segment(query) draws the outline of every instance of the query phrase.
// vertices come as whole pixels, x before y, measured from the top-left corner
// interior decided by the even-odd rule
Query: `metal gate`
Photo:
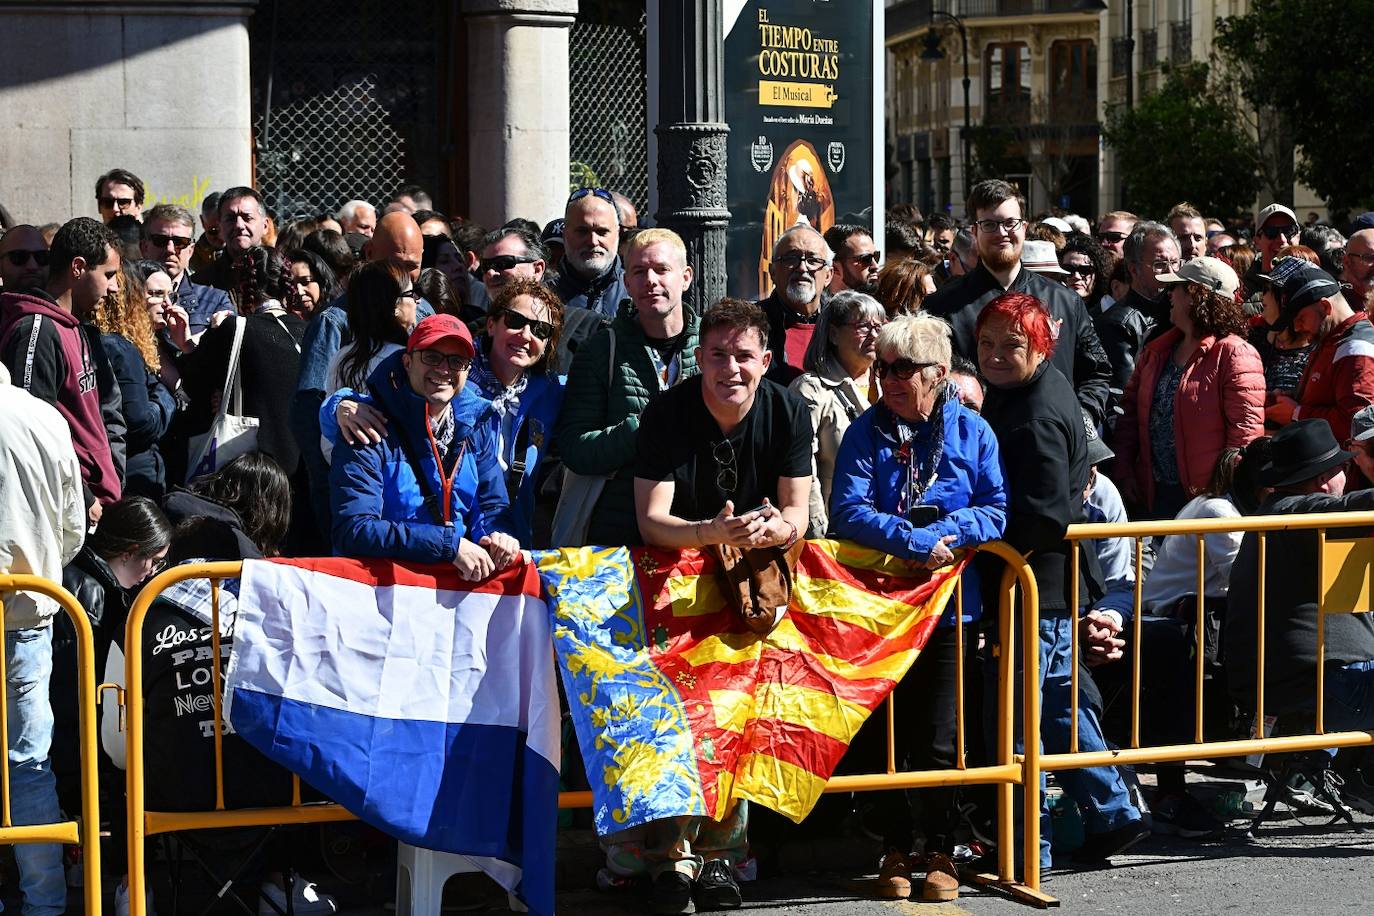
[[[361,198],[379,205],[404,182],[415,181],[440,196],[441,117],[444,108],[440,65],[448,23],[443,5],[427,0],[351,0],[347,3],[320,4],[315,0],[264,0],[251,22],[256,186],[280,220],[333,211],[349,199]]]
[[[600,185],[630,197],[642,214],[647,207],[648,189],[647,150],[647,88],[645,62],[646,23],[643,0],[613,0],[585,4],[571,30],[569,51],[570,149],[572,186]]]

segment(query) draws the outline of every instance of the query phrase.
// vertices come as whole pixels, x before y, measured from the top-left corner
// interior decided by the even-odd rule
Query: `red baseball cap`
[[[435,314],[420,321],[408,337],[407,352],[431,348],[442,341],[451,340],[458,341],[468,357],[472,357],[476,354],[469,328],[459,318],[448,314]]]

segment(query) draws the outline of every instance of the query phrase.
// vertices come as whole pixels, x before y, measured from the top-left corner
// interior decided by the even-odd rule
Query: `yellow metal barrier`
[[[0,844],[56,843],[83,846],[83,862],[85,913],[89,916],[101,916],[100,829],[99,823],[95,716],[97,704],[92,627],[84,610],[72,594],[60,585],[43,578],[27,575],[0,575],[0,592],[22,591],[43,595],[57,602],[71,619],[76,632],[78,656],[78,693],[82,812],[80,823],[70,821],[51,824],[15,826],[11,820],[9,761],[0,771],[0,797],[3,801],[4,813],[0,825]],[[4,654],[0,652],[0,747],[8,749],[10,724],[5,694],[8,674]],[[0,631],[4,630],[5,607],[0,601]]]
[[[1328,614],[1371,611],[1371,562],[1374,558],[1374,539],[1328,538],[1328,529],[1374,527],[1374,512],[1351,512],[1070,526],[1066,539],[1081,549],[1084,541],[1125,536],[1134,541],[1136,583],[1130,644],[1134,668],[1131,687],[1130,747],[1113,750],[1086,752],[1079,750],[1077,728],[1079,707],[1078,674],[1080,655],[1076,626],[1071,647],[1072,685],[1070,746],[1066,753],[1039,754],[1039,703],[1026,702],[1027,728],[1023,778],[1025,793],[1025,882],[1030,888],[1039,889],[1039,786],[1042,771],[1202,759],[1374,745],[1374,732],[1326,732],[1324,726],[1324,677],[1325,619]],[[1316,726],[1311,734],[1207,742],[1202,730],[1205,673],[1205,601],[1197,601],[1194,677],[1194,741],[1189,744],[1140,747],[1140,698],[1143,538],[1172,535],[1196,537],[1197,596],[1206,595],[1205,545],[1207,536],[1241,532],[1257,533],[1258,583],[1255,722],[1265,721],[1265,642],[1267,535],[1274,532],[1313,530],[1319,547],[1316,575],[1317,629]],[[1025,602],[1024,638],[1030,646],[1038,637],[1039,603]],[[1037,683],[1038,653],[1028,652],[1024,680],[1027,688]],[[1074,550],[1072,562],[1077,573],[1079,550]],[[1077,575],[1073,576],[1073,598],[1077,599]]]
[[[145,838],[158,834],[187,830],[301,824],[354,820],[354,816],[339,805],[324,803],[302,804],[299,777],[292,776],[292,802],[291,806],[226,810],[224,796],[223,731],[219,593],[222,580],[240,576],[241,561],[187,564],[168,569],[147,584],[134,602],[126,626],[126,755],[127,773],[129,902],[131,916],[145,916],[147,883],[145,849]],[[211,586],[212,690],[216,809],[198,812],[159,812],[146,810],[145,795],[143,660],[143,623],[152,605],[168,586],[191,579],[210,579]]]
[[[165,571],[144,586],[132,608],[126,625],[126,718],[129,894],[131,916],[144,916],[146,895],[145,839],[156,834],[186,830],[328,822],[354,819],[350,813],[336,804],[301,804],[299,777],[293,777],[293,804],[287,807],[224,810],[222,727],[222,678],[218,663],[212,665],[214,724],[216,809],[199,812],[149,812],[145,806],[144,715],[142,630],[149,609],[168,586],[191,579],[209,579],[212,585],[212,655],[219,660],[219,582],[241,575],[241,561],[184,564]],[[980,785],[996,785],[998,805],[998,873],[973,876],[978,883],[996,886],[1018,899],[1045,907],[1056,902],[1033,887],[1017,882],[1014,874],[1013,787],[1023,781],[1024,763],[1014,752],[1013,717],[1016,637],[1013,623],[1016,591],[1019,587],[1028,607],[1038,607],[1038,586],[1022,555],[1001,541],[977,548],[1007,563],[999,591],[998,720],[995,764],[968,767],[963,740],[970,725],[965,721],[963,627],[956,627],[956,679],[960,687],[956,696],[957,765],[951,770],[897,772],[895,758],[895,702],[890,697],[886,705],[886,773],[835,776],[827,783],[826,793]],[[560,792],[559,808],[591,807],[594,802],[590,791]],[[1023,691],[1025,721],[1038,721],[1038,691]],[[962,613],[962,583],[956,591],[956,612]],[[1025,645],[1039,646],[1035,637]]]

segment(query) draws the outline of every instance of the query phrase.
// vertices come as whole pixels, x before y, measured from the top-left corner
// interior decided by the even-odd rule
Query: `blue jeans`
[[[15,825],[57,823],[61,818],[55,782],[49,759],[54,722],[49,696],[49,681],[52,670],[51,627],[12,630],[5,633],[7,680],[5,686],[9,733],[8,759],[10,768],[12,821]],[[18,844],[13,848],[20,872],[24,916],[46,916],[65,913],[67,897],[61,844]]]
[[[1072,685],[1071,642],[1075,619],[1060,611],[1056,616],[1044,616],[1040,621],[1040,664],[1042,753],[1065,753],[1069,752]],[[1058,782],[1081,810],[1088,834],[1116,829],[1140,818],[1140,813],[1130,801],[1129,791],[1116,766],[1058,771]],[[1079,751],[1107,750],[1097,712],[1080,700],[1078,718]],[[1047,801],[1044,796],[1045,778],[1041,776],[1041,868],[1051,868],[1052,824]],[[1018,689],[1014,740],[1016,753],[1024,751],[1024,736],[1019,715],[1020,701]],[[995,697],[996,664],[988,666],[986,673],[990,687],[987,697]],[[995,725],[996,705],[995,700],[987,706],[990,721]],[[1022,668],[1018,652],[1015,677],[1019,688]],[[1020,832],[1019,803],[1017,809],[1017,836]],[[995,745],[995,737],[990,737],[990,747]],[[1021,844],[1017,841],[1018,859]],[[995,727],[988,734],[995,736]]]
[[[1363,661],[1328,670],[1324,682],[1325,704],[1325,727],[1327,731],[1349,731],[1374,730],[1374,661]]]

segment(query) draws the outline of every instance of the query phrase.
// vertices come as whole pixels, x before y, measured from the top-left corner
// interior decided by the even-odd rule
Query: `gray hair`
[[[786,239],[795,234],[806,232],[813,233],[821,239],[822,245],[827,266],[832,265],[835,257],[834,252],[825,241],[824,236],[809,224],[800,223],[784,231],[775,242],[770,257],[770,262],[776,260],[780,249]]]
[[[838,293],[821,309],[803,360],[803,367],[805,371],[823,375],[847,374],[840,364],[835,346],[830,340],[830,331],[833,327],[846,326],[865,320],[881,323],[886,321],[887,314],[882,304],[870,295],[852,290],[845,290]]]
[[[144,233],[146,238],[146,225],[153,221],[164,221],[176,223],[186,226],[194,232],[196,225],[195,219],[187,208],[174,203],[163,203],[153,207],[143,214]]]
[[[952,249],[963,262],[967,263],[969,258],[975,254],[975,241],[972,232],[967,228],[962,228],[955,235],[952,244]]]
[[[1140,264],[1146,245],[1157,238],[1167,238],[1177,243],[1177,237],[1170,227],[1162,223],[1151,221],[1144,221],[1136,224],[1132,231],[1125,241],[1123,247],[1123,257],[1128,264]]]
[[[373,210],[375,215],[376,209],[370,202],[359,199],[355,199],[347,202],[337,211],[336,218],[340,223],[344,223],[351,222],[355,217],[359,209],[363,207]]]
[[[922,371],[926,378],[931,377],[930,369],[940,365],[948,371],[952,360],[951,327],[945,320],[924,312],[914,315],[904,315],[897,317],[884,326],[878,337],[877,346],[879,354],[893,355],[920,363],[934,364]]]
[[[524,247],[526,256],[531,257],[548,262],[548,256],[544,247],[532,233],[524,229],[512,226],[508,226],[489,231],[482,239],[477,251],[479,256],[489,247],[499,243],[508,236],[518,237]]]

